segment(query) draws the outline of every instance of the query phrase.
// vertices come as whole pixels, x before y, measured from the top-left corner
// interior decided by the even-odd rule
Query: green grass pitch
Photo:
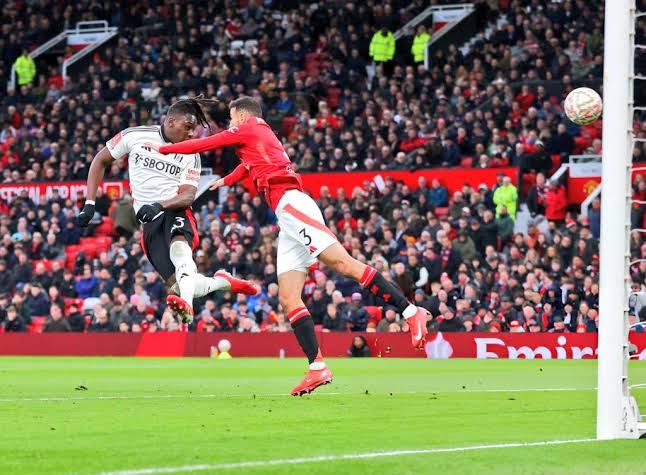
[[[0,358],[0,474],[70,474],[91,475],[111,472],[132,475],[167,473],[269,474],[489,474],[621,474],[646,473],[646,441],[579,442],[545,446],[504,447],[459,451],[453,449],[476,446],[584,439],[595,437],[596,361],[367,359],[340,359],[327,361],[335,373],[335,382],[299,399],[288,396],[290,390],[306,369],[301,359],[235,359],[227,361],[204,359],[89,358],[4,358]],[[632,362],[630,372],[632,383],[646,383],[646,363]],[[646,411],[646,390],[633,391]],[[423,453],[397,453],[420,448]]]

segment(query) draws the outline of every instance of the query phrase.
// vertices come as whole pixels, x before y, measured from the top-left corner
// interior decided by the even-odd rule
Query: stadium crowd
[[[64,85],[59,65],[21,65],[16,89],[0,90],[4,126],[0,134],[0,162],[3,183],[85,179],[93,155],[115,132],[129,126],[158,122],[176,97],[201,93],[221,99],[221,106],[210,113],[214,132],[227,125],[227,100],[246,93],[262,101],[267,120],[283,137],[288,154],[301,171],[386,170],[457,166],[495,167],[513,164],[537,179],[524,199],[535,218],[526,235],[513,233],[519,190],[503,175],[493,189],[471,183],[450,196],[440,182],[421,182],[416,190],[388,180],[384,192],[368,186],[347,195],[323,188],[319,202],[328,223],[351,253],[375,266],[433,315],[428,327],[443,331],[595,331],[598,317],[598,274],[599,200],[594,201],[587,220],[567,212],[564,187],[544,179],[555,154],[564,162],[573,151],[600,151],[600,127],[579,128],[564,121],[559,102],[576,81],[598,81],[602,75],[603,1],[478,2],[492,31],[488,38],[481,34],[464,55],[454,46],[433,56],[428,70],[398,44],[392,60],[372,67],[370,42],[382,26],[392,32],[421,9],[426,2],[247,2],[238,10],[232,2],[159,2],[156,8],[134,1],[126,14],[103,2],[80,1],[59,10],[48,1],[3,8],[0,18],[1,79],[23,51],[51,36],[53,25],[71,26],[78,20],[104,19],[121,28],[117,43],[98,52],[74,80]],[[89,260],[81,252],[69,270],[55,261],[51,270],[33,260],[65,258],[65,246],[78,244],[82,236],[74,221],[80,204],[57,196],[38,206],[25,194],[0,205],[0,320],[5,331],[23,331],[35,316],[49,316],[43,331],[173,331],[181,328],[164,306],[165,289],[143,255],[128,195],[113,204],[105,193],[97,198],[97,212],[112,216],[119,234],[108,250]],[[277,302],[274,215],[260,199],[238,186],[221,205],[212,201],[195,213],[202,238],[196,256],[199,272],[210,273],[221,268],[263,284],[263,294],[249,299],[223,292],[199,303],[194,331],[290,331]],[[309,309],[324,331],[407,331],[402,318],[351,282],[329,274],[323,266],[312,271],[305,291]],[[232,150],[204,155],[203,164],[226,174],[237,163]],[[108,179],[127,178],[127,161],[119,160],[108,173]],[[632,255],[646,255],[640,234],[633,236]],[[644,282],[646,266],[639,265],[632,274],[637,286]],[[635,194],[646,194],[646,181],[636,181]],[[634,223],[642,223],[644,208],[634,208]],[[645,307],[638,298],[632,308],[635,319]],[[565,88],[553,92],[549,80],[561,80]],[[644,157],[644,150],[636,147],[635,158]],[[68,298],[84,299],[70,306]]]
[[[302,171],[402,169],[465,165],[492,167],[513,164],[527,170],[549,171],[553,154],[566,161],[570,153],[589,149],[600,151],[600,127],[580,128],[564,122],[559,103],[577,80],[597,84],[601,76],[603,9],[600,0],[567,2],[476,1],[491,35],[478,35],[465,56],[455,45],[434,54],[427,69],[413,57],[408,39],[399,40],[391,60],[372,64],[376,54],[370,45],[382,26],[392,32],[424,7],[424,2],[249,2],[245,8],[234,9],[235,2],[211,1],[198,8],[197,2],[159,2],[159,8],[146,8],[145,3],[132,2],[127,16],[109,2],[76,2],[62,10],[47,2],[4,8],[0,23],[7,36],[0,41],[3,64],[0,76],[6,80],[22,49],[31,49],[52,34],[53,25],[73,25],[77,20],[104,19],[121,28],[117,43],[98,50],[65,86],[59,64],[40,62],[35,70],[23,64],[15,89],[0,89],[4,127],[0,136],[0,162],[3,166],[3,181],[85,179],[90,159],[114,132],[136,124],[157,123],[175,97],[201,93],[221,99],[222,105],[211,113],[214,131],[227,124],[226,102],[242,93],[262,100],[266,119],[284,138],[288,155]],[[227,173],[236,161],[229,153],[205,155],[205,163]],[[127,175],[125,162],[119,162],[109,172],[110,179]],[[562,79],[561,87],[554,89],[554,78]]]

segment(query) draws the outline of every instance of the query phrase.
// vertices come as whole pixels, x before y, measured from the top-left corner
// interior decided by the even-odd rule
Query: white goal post
[[[634,0],[605,0],[605,11],[603,105],[603,142],[602,175],[603,187],[600,247],[600,297],[598,355],[597,439],[639,438],[646,430],[646,424],[642,423],[639,411],[628,384],[628,301],[630,286],[629,275],[630,259],[629,238],[631,227],[630,214],[632,193],[631,186],[633,135],[633,82],[639,87],[646,87],[646,82],[634,76],[634,36],[636,16]]]

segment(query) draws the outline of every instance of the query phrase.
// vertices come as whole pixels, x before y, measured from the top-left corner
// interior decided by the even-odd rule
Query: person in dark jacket
[[[315,324],[321,324],[326,314],[326,310],[329,299],[325,298],[322,290],[318,288],[314,290],[312,297],[312,301],[309,303],[308,308],[313,319]]]
[[[490,210],[484,211],[483,221],[480,227],[481,231],[481,243],[480,247],[483,249],[490,245],[497,249],[498,235],[498,227],[494,219],[494,214]]]
[[[109,320],[107,311],[104,308],[100,307],[95,309],[95,314],[96,320],[88,327],[88,332],[113,332],[117,331]]]
[[[51,305],[49,313],[50,317],[43,327],[43,333],[54,332],[71,332],[71,327],[68,321],[64,318],[62,310],[60,306],[56,305]]]
[[[7,264],[5,260],[0,260],[0,293],[10,293],[14,286],[14,282],[12,273],[7,271]]]
[[[25,324],[18,314],[17,310],[15,306],[12,305],[7,308],[7,315],[6,319],[3,323],[5,333],[6,332],[25,332],[26,328]]]
[[[31,308],[32,315],[41,316],[48,315],[49,311],[50,304],[49,300],[47,296],[40,285],[41,284],[35,284],[31,287],[30,292],[25,301],[25,303]]]
[[[545,201],[546,181],[544,173],[537,173],[535,182],[530,189],[527,198],[527,205],[530,212],[533,216],[537,214],[545,214]]]
[[[351,331],[365,331],[366,329],[369,318],[367,311],[361,306],[362,296],[360,293],[357,292],[352,294],[352,301],[350,307],[349,318],[348,323]]]
[[[69,314],[67,318],[72,332],[83,332],[85,329],[85,319],[81,313],[80,313],[78,308],[76,304],[72,304],[69,308]]]
[[[371,355],[370,349],[364,337],[362,336],[355,336],[352,344],[348,351],[348,355],[351,357],[370,357]]]
[[[345,331],[346,329],[345,325],[342,319],[339,315],[336,305],[331,303],[327,305],[327,311],[323,319],[323,332],[336,332]]]
[[[464,326],[460,320],[456,317],[452,311],[447,311],[444,315],[442,320],[439,325],[438,331],[443,332],[460,332],[464,331]]]
[[[28,261],[27,255],[23,252],[21,252],[18,258],[18,264],[12,269],[13,273],[13,279],[15,283],[21,282],[23,283],[27,283],[31,281],[32,273],[32,269],[31,265]]]

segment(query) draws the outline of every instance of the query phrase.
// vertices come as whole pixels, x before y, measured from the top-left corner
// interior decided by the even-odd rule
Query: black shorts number
[[[311,236],[308,235],[305,228],[304,228],[299,231],[299,235],[302,235],[305,240],[306,240],[305,245],[308,246],[310,245],[312,241]]]

